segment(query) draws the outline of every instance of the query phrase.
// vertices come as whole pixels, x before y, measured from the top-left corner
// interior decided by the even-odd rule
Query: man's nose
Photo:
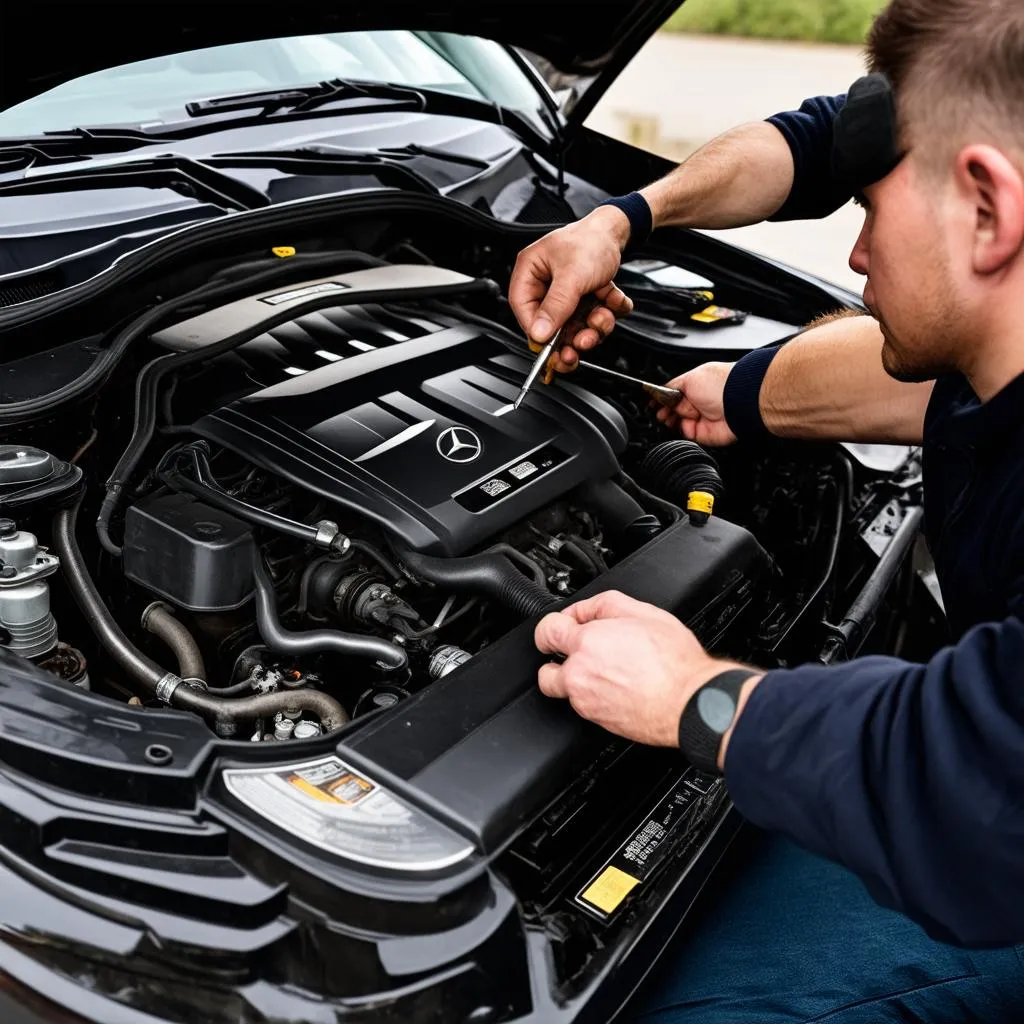
[[[865,218],[865,222],[851,252],[849,263],[850,268],[856,273],[867,276],[869,267],[869,251],[868,240],[869,236],[867,218]]]

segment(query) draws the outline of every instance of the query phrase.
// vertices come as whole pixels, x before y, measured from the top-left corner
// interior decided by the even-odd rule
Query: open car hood
[[[74,78],[106,68],[183,51],[266,38],[373,29],[431,30],[486,37],[536,54],[559,72],[588,78],[586,109],[679,4],[679,0],[613,0],[597,8],[582,0],[548,0],[544,3],[488,2],[407,3],[377,0],[366,4],[337,3],[313,5],[147,4],[23,5],[0,13],[0,32],[5,43],[0,82],[0,110],[19,103]]]

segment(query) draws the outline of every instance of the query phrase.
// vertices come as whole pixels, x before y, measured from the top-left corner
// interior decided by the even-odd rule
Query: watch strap
[[[723,671],[702,685],[687,703],[680,718],[678,734],[680,749],[688,761],[700,771],[720,774],[717,761],[722,738],[734,721],[740,691],[744,683],[758,674],[755,670],[742,668]]]

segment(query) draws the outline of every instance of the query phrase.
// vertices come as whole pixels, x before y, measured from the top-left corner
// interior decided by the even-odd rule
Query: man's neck
[[[996,327],[976,349],[970,362],[962,371],[969,381],[973,390],[982,403],[988,402],[1012,381],[1024,372],[1024,319],[1012,328],[1003,330]]]

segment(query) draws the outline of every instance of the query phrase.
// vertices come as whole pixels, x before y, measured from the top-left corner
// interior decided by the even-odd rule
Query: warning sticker
[[[621,906],[635,889],[649,878],[673,846],[669,841],[686,831],[700,801],[697,792],[686,784],[693,770],[689,768],[686,773],[679,776],[643,822],[603,865],[573,899],[576,904],[601,919],[607,919]]]
[[[324,282],[299,288],[263,297],[260,301],[272,305],[283,304],[297,299],[304,298],[319,294],[348,290],[349,286],[339,282]]]
[[[294,765],[225,770],[222,777],[229,792],[245,806],[287,832],[330,853],[356,862],[403,871],[430,871],[453,865],[469,856],[473,848],[467,841],[332,755],[312,761]]]
[[[639,884],[640,880],[627,874],[616,867],[609,865],[584,891],[580,898],[609,914],[616,909],[634,887]]]

